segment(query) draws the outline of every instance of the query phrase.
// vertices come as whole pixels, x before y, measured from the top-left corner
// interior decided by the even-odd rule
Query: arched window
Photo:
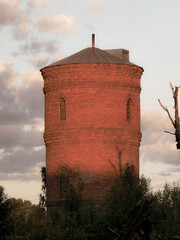
[[[66,120],[66,105],[65,100],[66,99],[62,98],[60,100],[60,120]]]
[[[63,199],[64,199],[69,189],[69,174],[67,169],[65,168],[63,168],[61,173],[60,176],[60,198]]]
[[[130,122],[131,120],[131,109],[132,105],[131,107],[132,103],[132,99],[130,97],[127,102],[127,121]]]

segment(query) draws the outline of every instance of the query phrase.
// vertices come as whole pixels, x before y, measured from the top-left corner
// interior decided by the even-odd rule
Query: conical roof
[[[131,65],[138,66],[128,61],[130,60],[127,59],[123,59],[106,52],[106,50],[102,50],[98,48],[92,47],[88,47],[90,48],[86,48],[70,56],[58,61],[51,64],[45,67],[44,68],[62,65],[74,64],[87,63],[103,63],[118,64]]]

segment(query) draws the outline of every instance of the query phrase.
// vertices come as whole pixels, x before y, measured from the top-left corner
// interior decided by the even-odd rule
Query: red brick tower
[[[123,49],[109,50],[102,50],[94,47],[94,42],[91,48],[87,48],[71,56],[61,60],[46,67],[41,70],[44,81],[45,105],[45,131],[44,136],[46,148],[47,193],[47,207],[53,207],[58,206],[63,199],[68,189],[72,185],[80,189],[85,199],[92,198],[98,200],[102,198],[119,172],[120,166],[128,163],[133,164],[136,168],[137,174],[139,174],[139,148],[141,139],[140,124],[140,79],[143,72],[142,68],[129,62],[129,52]]]

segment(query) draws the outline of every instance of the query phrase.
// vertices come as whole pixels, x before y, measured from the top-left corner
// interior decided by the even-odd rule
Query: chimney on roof
[[[114,56],[115,56],[121,59],[129,61],[129,51],[125,49],[107,49],[109,50],[104,50],[107,52]]]
[[[95,46],[95,34],[92,34],[92,48],[96,47]]]

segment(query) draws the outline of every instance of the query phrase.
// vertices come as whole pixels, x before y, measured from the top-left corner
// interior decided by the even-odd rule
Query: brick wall
[[[121,160],[122,166],[128,162],[135,165],[137,175],[139,172],[139,147],[141,139],[140,124],[140,80],[142,73],[142,69],[136,66],[100,63],[96,64],[79,64],[63,65],[45,68],[41,71],[44,79],[45,107],[45,131],[44,136],[46,147],[47,188],[47,199],[50,205],[60,201],[60,176],[63,166],[69,171],[69,184],[81,188],[84,198],[89,198],[100,199],[109,188],[113,180],[119,172],[119,154],[121,151]],[[60,102],[62,98],[66,101],[66,120],[60,120]],[[127,103],[129,98],[131,98],[130,115],[130,120],[127,122]]]

